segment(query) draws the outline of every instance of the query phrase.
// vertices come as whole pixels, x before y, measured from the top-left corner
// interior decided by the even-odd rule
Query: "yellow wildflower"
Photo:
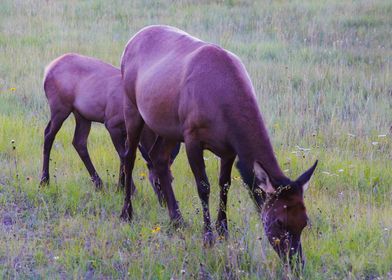
[[[16,91],[16,88],[14,87],[12,87],[8,89],[11,91]]]
[[[161,227],[159,226],[157,226],[152,229],[152,233],[158,233],[161,229]]]
[[[140,180],[144,180],[147,176],[148,175],[144,172],[140,172],[139,177]]]

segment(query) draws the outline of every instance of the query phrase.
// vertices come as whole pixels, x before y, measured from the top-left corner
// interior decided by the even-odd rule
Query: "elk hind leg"
[[[76,123],[75,131],[73,141],[72,143],[88,171],[93,182],[97,190],[102,189],[102,181],[95,169],[89,155],[87,147],[87,140],[91,127],[91,121],[87,120],[81,116],[77,113],[75,113],[75,117]]]
[[[50,155],[54,140],[64,121],[69,116],[70,112],[59,111],[51,114],[51,119],[48,123],[45,129],[44,134],[43,160],[43,165],[41,178],[40,182],[40,186],[48,185],[50,176],[49,173],[49,167]]]

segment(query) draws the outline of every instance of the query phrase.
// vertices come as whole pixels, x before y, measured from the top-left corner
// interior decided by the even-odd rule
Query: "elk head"
[[[302,251],[301,234],[308,222],[308,218],[304,202],[303,195],[309,185],[310,180],[317,165],[317,160],[313,166],[294,181],[285,178],[278,183],[277,182],[271,183],[271,178],[259,162],[255,162],[253,168],[252,181],[249,185],[249,171],[247,175],[241,165],[240,161],[237,166],[245,182],[248,186],[252,186],[251,191],[256,203],[260,210],[266,235],[270,243],[284,263],[289,264],[292,268],[300,266],[303,267],[305,261]]]

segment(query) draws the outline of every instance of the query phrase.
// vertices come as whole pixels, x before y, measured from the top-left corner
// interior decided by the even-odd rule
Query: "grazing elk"
[[[51,148],[56,135],[63,123],[72,112],[75,116],[76,124],[73,142],[75,148],[86,167],[97,189],[101,188],[102,182],[91,161],[87,148],[87,140],[92,122],[104,123],[106,128],[109,132],[111,139],[120,158],[120,166],[119,185],[124,186],[124,175],[123,170],[126,134],[123,112],[123,101],[124,95],[123,84],[120,69],[96,59],[76,54],[66,54],[52,61],[45,70],[44,88],[50,108],[51,118],[45,130],[43,157],[43,167],[41,181],[41,185],[47,184],[49,180],[49,161]],[[140,149],[144,158],[147,162],[150,173],[149,178],[158,196],[159,202],[162,203],[162,197],[157,178],[148,157],[148,152],[155,142],[156,135],[146,127],[141,138]],[[172,152],[171,163],[178,152],[179,144]]]
[[[122,57],[121,66],[125,90],[124,109],[128,146],[125,156],[126,183],[131,180],[136,148],[144,123],[159,136],[149,154],[158,174],[163,193],[167,201],[170,218],[174,221],[181,221],[181,215],[172,190],[169,170],[170,152],[179,140],[184,142],[189,163],[195,177],[198,193],[202,204],[204,223],[204,244],[210,245],[214,242],[209,209],[210,186],[206,173],[202,150],[208,149],[221,158],[219,181],[220,189],[220,201],[216,229],[221,236],[227,237],[228,231],[226,212],[227,195],[231,180],[231,169],[237,155],[239,159],[238,168],[253,197],[256,204],[261,211],[266,234],[273,247],[282,259],[296,255],[302,260],[302,252],[300,235],[308,220],[302,194],[307,187],[317,162],[294,182],[285,176],[278,164],[261,114],[256,99],[253,87],[245,67],[237,56],[213,44],[204,42],[178,29],[168,26],[150,26],[141,30],[127,43]],[[128,183],[121,218],[132,219],[132,208]]]

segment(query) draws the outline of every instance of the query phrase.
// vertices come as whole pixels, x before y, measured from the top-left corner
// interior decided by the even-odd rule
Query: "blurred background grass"
[[[146,169],[139,155],[135,172],[139,191],[134,201],[136,214],[132,225],[121,223],[118,218],[122,203],[122,194],[116,192],[118,161],[107,132],[102,125],[95,125],[88,141],[92,159],[106,184],[104,193],[96,193],[81,162],[71,144],[74,126],[73,118],[67,121],[57,137],[52,154],[52,185],[44,189],[38,189],[44,128],[50,116],[42,88],[43,69],[51,60],[68,51],[96,57],[117,66],[125,44],[134,33],[148,24],[167,24],[176,26],[204,40],[216,43],[237,54],[243,61],[250,75],[280,163],[288,176],[295,178],[317,158],[321,161],[306,197],[306,203],[313,226],[305,230],[303,240],[308,265],[302,277],[309,279],[392,278],[392,190],[392,75],[392,3],[388,1],[141,1],[107,1],[99,0],[77,1],[19,1],[3,0],[0,5],[0,190],[0,270],[3,278],[108,278],[181,279],[198,278],[202,270],[214,278],[272,279],[281,276],[280,262],[264,237],[262,226],[246,191],[239,180],[235,179],[229,195],[230,241],[217,244],[212,250],[202,249],[200,204],[185,154],[181,153],[173,166],[175,192],[189,227],[179,232],[172,232],[168,225],[167,211],[159,206],[145,177]],[[217,177],[220,162],[212,154],[206,153],[208,173],[213,184],[211,199],[213,218],[216,213],[218,196]],[[151,232],[157,224],[162,228],[159,232]],[[14,151],[11,142],[12,138],[16,141]]]

